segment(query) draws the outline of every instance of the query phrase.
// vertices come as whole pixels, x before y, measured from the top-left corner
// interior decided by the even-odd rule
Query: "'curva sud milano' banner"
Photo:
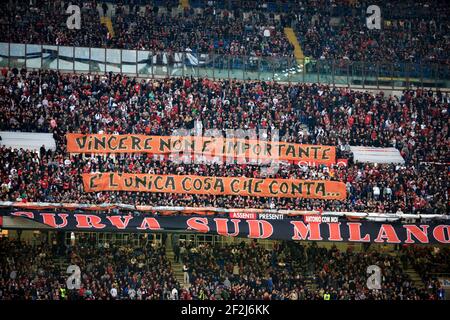
[[[450,225],[446,222],[437,222],[410,224],[364,221],[340,221],[336,219],[324,220],[330,222],[308,222],[303,219],[262,219],[256,216],[236,218],[231,217],[179,216],[151,216],[113,215],[86,213],[55,213],[20,211],[13,212],[2,211],[0,215],[23,217],[56,229],[67,231],[130,232],[188,231],[235,237],[262,239],[295,240],[346,242],[367,242],[397,244],[450,244]]]

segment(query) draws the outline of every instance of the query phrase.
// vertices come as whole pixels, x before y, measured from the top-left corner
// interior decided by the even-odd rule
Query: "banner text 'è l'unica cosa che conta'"
[[[87,173],[82,175],[85,192],[112,191],[124,191],[185,194],[229,195],[244,196],[269,197],[306,198],[332,200],[342,200],[346,198],[346,187],[343,182],[319,180],[282,179],[260,178],[234,177],[221,177],[186,175],[133,174],[129,173],[106,172],[108,173]]]

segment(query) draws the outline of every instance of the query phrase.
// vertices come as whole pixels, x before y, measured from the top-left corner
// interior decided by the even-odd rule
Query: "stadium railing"
[[[269,57],[237,56],[212,53],[178,52],[161,52],[134,50],[79,47],[48,45],[22,44],[9,43],[0,43],[0,67],[36,69],[49,69],[67,72],[94,73],[120,72],[132,76],[148,78],[155,77],[191,76],[196,77],[206,77],[214,79],[258,80],[284,82],[327,83],[331,85],[381,89],[426,88],[450,88],[450,66],[435,64],[357,62],[342,60],[315,60],[306,58],[301,60],[290,57]]]

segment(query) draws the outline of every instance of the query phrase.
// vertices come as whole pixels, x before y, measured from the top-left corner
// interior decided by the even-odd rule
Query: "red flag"
[[[336,161],[337,166],[346,167],[348,166],[348,159],[337,159],[337,163]]]

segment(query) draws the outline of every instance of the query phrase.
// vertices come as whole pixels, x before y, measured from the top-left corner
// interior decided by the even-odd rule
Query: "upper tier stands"
[[[67,16],[60,1],[44,2],[33,7],[24,2],[19,2],[12,7],[3,5],[0,10],[0,41],[10,42],[80,46],[174,51],[215,52],[236,55],[275,56],[293,56],[293,47],[283,33],[283,27],[292,27],[296,32],[305,55],[317,59],[326,59],[394,63],[404,62],[449,64],[450,27],[448,19],[450,8],[447,2],[434,0],[418,1],[403,1],[399,4],[385,1],[323,0],[303,1],[216,1],[197,0],[191,2],[190,8],[180,9],[175,1],[163,5],[156,1],[122,1],[111,10],[115,36],[111,38],[106,27],[100,23],[99,14],[104,12],[102,3],[96,9],[91,1],[71,1],[82,5],[82,30],[68,30],[65,23]],[[381,30],[368,30],[366,26],[366,7],[376,4],[381,8],[383,21]],[[267,38],[264,34],[266,30],[271,33]]]

